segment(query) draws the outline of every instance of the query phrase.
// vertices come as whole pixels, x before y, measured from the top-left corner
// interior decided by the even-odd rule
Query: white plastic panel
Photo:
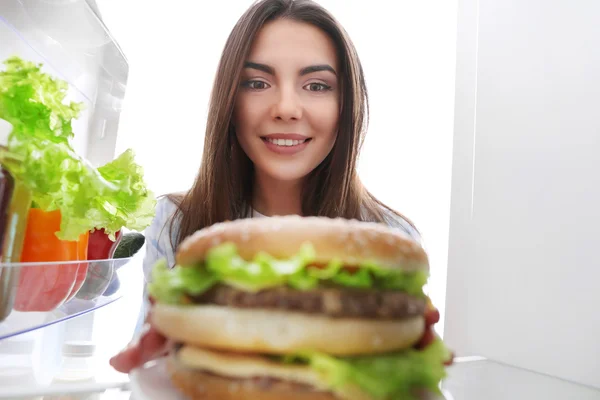
[[[126,87],[129,67],[124,56],[97,13],[94,0],[1,0],[0,5],[0,62],[11,56],[16,55],[26,60],[43,63],[45,71],[68,82],[70,86],[70,100],[85,103],[86,109],[78,120],[74,121],[73,128],[75,133],[74,146],[77,152],[86,157],[95,165],[100,165],[114,159],[117,130]]]
[[[594,0],[576,1],[465,0],[461,2],[459,26],[456,117],[446,323],[446,340],[461,354],[477,354],[509,364],[600,388],[600,290],[600,261],[597,250],[600,232],[600,84],[600,3]]]

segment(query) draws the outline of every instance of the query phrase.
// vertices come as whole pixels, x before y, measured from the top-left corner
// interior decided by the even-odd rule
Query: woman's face
[[[337,72],[339,68],[335,48],[331,39],[319,29],[309,24],[283,19],[279,19],[267,24],[262,28],[254,42],[242,73],[240,89],[237,96],[234,114],[234,121],[237,138],[242,148],[254,164],[257,174],[263,174],[272,179],[283,181],[297,180],[305,177],[322,162],[330,152],[336,140],[339,116],[340,98]]]

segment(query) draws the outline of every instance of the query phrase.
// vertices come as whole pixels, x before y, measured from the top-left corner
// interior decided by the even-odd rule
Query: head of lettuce
[[[0,152],[0,161],[11,173],[15,179],[30,189],[32,193],[32,206],[47,212],[60,211],[61,217],[60,229],[55,234],[61,240],[74,241],[87,232],[102,229],[112,238],[120,229],[142,230],[150,224],[155,212],[155,198],[144,182],[142,168],[135,162],[132,150],[127,150],[114,160],[98,168],[93,167],[88,161],[75,152],[71,142],[74,136],[72,121],[78,118],[83,108],[82,104],[65,101],[69,84],[42,71],[42,65],[26,61],[18,57],[11,57],[4,62],[4,69],[0,71],[0,117],[13,125],[7,149]]]

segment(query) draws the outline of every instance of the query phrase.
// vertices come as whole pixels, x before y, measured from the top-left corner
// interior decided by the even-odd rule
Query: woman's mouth
[[[277,146],[283,146],[288,147],[297,146],[306,142],[310,140],[310,138],[300,139],[302,140],[292,139],[280,139],[268,138],[266,137],[262,139]]]
[[[271,137],[267,136],[261,138],[265,144],[268,149],[278,154],[285,155],[290,155],[295,154],[305,149],[310,142],[312,138],[302,137],[299,135],[288,135],[291,137],[281,137],[284,135],[276,135],[279,137]]]

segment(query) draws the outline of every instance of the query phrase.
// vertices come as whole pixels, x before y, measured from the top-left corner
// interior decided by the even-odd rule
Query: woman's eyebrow
[[[334,68],[328,64],[318,64],[305,67],[299,72],[301,76],[316,72],[327,71],[332,73],[337,76],[337,74]],[[273,67],[265,64],[248,61],[244,63],[244,68],[254,69],[261,71],[271,75],[275,75],[275,71]]]
[[[273,67],[269,66],[265,64],[257,63],[249,61],[248,61],[244,63],[244,68],[248,68],[258,70],[266,73],[271,75],[275,75],[275,71],[274,71]]]
[[[337,76],[335,69],[331,66],[327,64],[321,64],[317,65],[314,65],[303,68],[300,72],[300,75],[305,75],[316,72],[324,71],[328,71],[332,73]]]

